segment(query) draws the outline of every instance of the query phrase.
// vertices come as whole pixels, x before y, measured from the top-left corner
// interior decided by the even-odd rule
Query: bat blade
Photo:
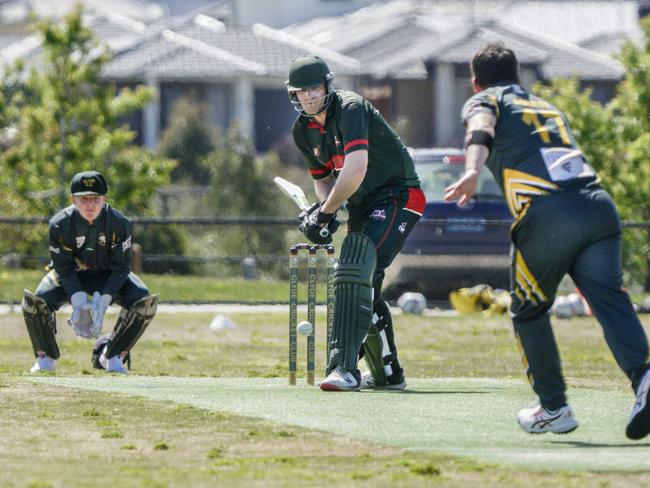
[[[298,186],[292,183],[287,180],[280,177],[275,177],[274,182],[284,193],[292,199],[301,210],[308,210],[311,206],[304,193],[302,189]]]

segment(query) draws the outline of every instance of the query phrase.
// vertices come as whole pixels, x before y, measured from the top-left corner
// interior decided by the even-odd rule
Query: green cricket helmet
[[[314,55],[304,55],[294,60],[289,69],[289,76],[286,82],[289,98],[295,110],[304,116],[312,116],[321,113],[327,109],[331,102],[335,91],[334,82],[334,74],[323,59]],[[326,86],[326,92],[321,109],[315,114],[309,114],[305,113],[296,95],[296,91],[316,87],[323,84]]]

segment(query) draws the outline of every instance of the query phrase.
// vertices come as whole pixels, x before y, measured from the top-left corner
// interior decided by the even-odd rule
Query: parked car
[[[461,149],[415,149],[411,150],[427,201],[424,215],[409,236],[399,256],[387,272],[385,282],[388,294],[393,296],[406,290],[423,292],[428,299],[446,299],[450,290],[482,283],[488,284],[495,288],[507,288],[509,283],[510,244],[509,228],[512,218],[504,198],[496,182],[488,169],[484,167],[480,174],[477,193],[469,203],[462,207],[454,203],[447,203],[443,200],[445,188],[458,179],[464,170],[465,154]]]

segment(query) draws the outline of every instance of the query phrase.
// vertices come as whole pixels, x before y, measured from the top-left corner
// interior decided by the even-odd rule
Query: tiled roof
[[[146,28],[145,24],[114,14],[108,14],[100,16],[93,16],[85,15],[83,21],[85,26],[93,30],[100,44],[106,44],[113,50],[123,45],[132,43],[141,37]],[[18,58],[22,58],[36,67],[40,62],[41,44],[40,36],[35,34],[29,34],[12,43],[5,46],[0,45],[0,59],[4,62],[11,62]]]
[[[591,51],[563,41],[535,35],[504,25],[500,25],[494,30],[534,46],[548,53],[548,58],[541,64],[541,72],[544,78],[548,79],[556,77],[569,77],[578,76],[583,79],[594,80],[614,80],[622,78],[624,71],[623,65],[610,57]]]
[[[207,18],[199,16],[193,20],[158,33],[116,54],[105,70],[104,75],[108,78],[121,78],[142,79],[148,76],[163,78],[220,78],[248,74],[252,75],[285,77],[290,63],[295,58],[308,52],[325,50],[262,25],[256,25],[252,27],[227,28],[218,22],[212,22]],[[331,51],[332,67],[342,74],[356,72],[358,63],[352,59]]]
[[[161,18],[164,14],[164,9],[159,2],[143,0],[81,0],[84,6],[84,11],[89,14],[94,15],[105,15],[115,13],[145,22],[149,22]],[[80,0],[11,0],[6,3],[21,4],[25,5],[24,12],[37,12],[41,18],[58,18],[62,17],[73,9],[76,4],[80,3]]]
[[[427,77],[425,62],[438,62],[456,64],[466,64],[479,49],[488,43],[500,40],[517,52],[521,64],[536,64],[544,63],[548,57],[548,52],[521,41],[513,36],[505,34],[484,26],[459,25],[444,32],[432,33],[421,37],[418,42],[406,49],[402,50],[391,56],[380,56],[373,64],[376,75],[402,78],[418,74],[418,79]]]
[[[585,40],[614,34],[621,35],[627,38],[638,38],[641,32],[638,19],[638,12],[639,0],[583,0],[579,1],[555,0],[518,0],[500,13],[499,20],[504,24],[517,27],[528,32],[554,39],[561,39],[566,42],[574,44],[582,44]]]
[[[388,76],[400,78],[424,78],[428,76],[426,62],[467,63],[478,49],[490,41],[501,40],[516,52],[522,63],[540,64],[540,74],[546,78],[576,75],[586,79],[619,79],[622,75],[622,66],[616,61],[572,44],[535,33],[535,29],[527,29],[511,24],[516,20],[521,23],[518,16],[534,3],[546,5],[558,18],[555,24],[562,24],[561,5],[585,3],[576,2],[496,0],[479,3],[462,0],[452,0],[445,2],[396,0],[387,4],[376,4],[343,17],[322,18],[288,27],[285,31],[320,44],[324,43],[362,61],[365,69],[376,76]],[[626,18],[635,1],[621,0]],[[609,2],[599,1],[589,3],[597,9],[602,7],[609,12]],[[588,12],[581,6],[576,6],[576,12]],[[364,25],[370,25],[371,29],[364,29]],[[382,28],[372,27],[382,23]]]
[[[10,34],[6,33],[2,33],[4,34],[0,34],[0,50],[12,44],[21,40],[27,36],[27,34],[20,34],[14,33]]]

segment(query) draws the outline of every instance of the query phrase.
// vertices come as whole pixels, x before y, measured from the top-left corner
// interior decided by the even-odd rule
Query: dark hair
[[[498,82],[509,81],[515,83],[519,83],[518,61],[516,56],[513,51],[507,48],[501,42],[489,44],[476,53],[472,60],[472,72],[477,82],[482,88],[486,88]]]

